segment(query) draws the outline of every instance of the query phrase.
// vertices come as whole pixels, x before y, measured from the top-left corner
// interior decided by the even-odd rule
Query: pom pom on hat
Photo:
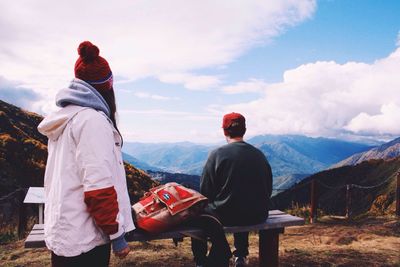
[[[99,56],[99,51],[98,47],[92,44],[92,43],[88,41],[85,41],[81,43],[78,48],[78,53],[84,62],[89,62],[94,60],[95,58]]]
[[[98,47],[88,41],[83,41],[79,46],[77,50],[80,57],[76,61],[74,70],[75,74],[75,77],[85,81],[90,84],[98,90],[107,90],[112,89],[113,85],[113,78],[111,70],[107,61],[103,57],[99,56],[100,51]]]

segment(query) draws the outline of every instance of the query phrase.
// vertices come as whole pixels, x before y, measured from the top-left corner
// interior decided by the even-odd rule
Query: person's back
[[[243,141],[239,141],[230,143],[217,149],[211,153],[203,172],[203,177],[201,185],[201,192],[209,198],[210,203],[210,207],[218,216],[222,221],[224,225],[246,225],[259,223],[264,221],[268,215],[268,203],[272,188],[272,178],[271,169],[263,153],[253,146]]]
[[[270,165],[262,152],[253,146],[243,141],[243,137],[246,131],[245,118],[240,114],[234,113],[224,115],[222,127],[228,144],[221,147],[210,153],[202,174],[200,186],[200,192],[210,200],[206,212],[224,225],[229,226],[237,226],[250,225],[264,222],[268,216],[268,205],[272,190],[272,174]],[[192,249],[196,266],[203,266],[210,262],[218,262],[218,266],[229,266],[230,250],[222,229],[222,234],[217,229],[210,238],[213,243],[208,258],[206,255],[208,243],[192,239]],[[234,233],[235,257],[235,266],[245,266],[248,250],[248,232]]]

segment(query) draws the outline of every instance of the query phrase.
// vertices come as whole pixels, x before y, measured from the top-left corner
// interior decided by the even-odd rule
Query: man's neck
[[[228,144],[236,142],[243,142],[243,137],[236,137],[232,138],[227,136],[226,139]]]

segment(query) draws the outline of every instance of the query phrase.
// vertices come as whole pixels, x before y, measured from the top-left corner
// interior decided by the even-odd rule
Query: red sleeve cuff
[[[117,216],[119,211],[117,198],[117,194],[114,187],[112,185],[111,187],[89,191],[84,192],[84,200],[87,206],[88,210],[90,214],[94,219],[98,227],[102,229],[104,233],[110,235],[114,234],[118,232],[118,227]]]

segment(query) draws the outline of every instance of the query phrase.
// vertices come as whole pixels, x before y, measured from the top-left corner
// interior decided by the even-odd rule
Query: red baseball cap
[[[226,130],[232,127],[241,129],[245,129],[246,127],[245,121],[245,117],[239,113],[231,112],[233,113],[231,113],[224,115],[222,124],[222,128],[225,130]]]

